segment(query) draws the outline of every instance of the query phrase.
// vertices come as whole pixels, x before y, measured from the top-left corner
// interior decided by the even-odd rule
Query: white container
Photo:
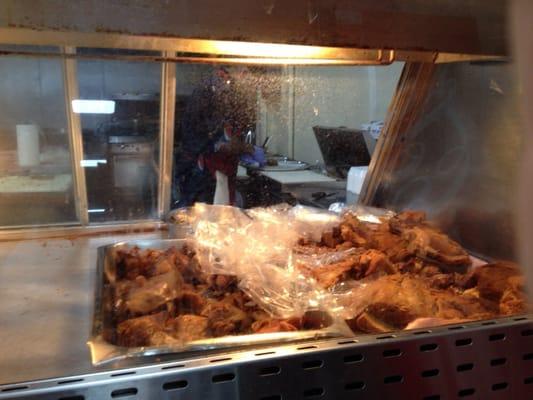
[[[346,204],[350,205],[356,203],[360,193],[368,170],[368,166],[359,166],[357,167],[351,167],[349,171],[347,179],[346,194]]]
[[[229,181],[227,176],[220,171],[216,171],[216,185],[213,203],[215,205],[230,205],[229,186]]]
[[[18,163],[20,167],[31,167],[39,165],[40,159],[39,126],[32,124],[20,124],[16,125],[17,141],[17,149]]]

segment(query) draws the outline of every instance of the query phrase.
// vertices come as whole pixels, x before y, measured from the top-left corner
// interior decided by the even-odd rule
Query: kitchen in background
[[[159,63],[151,62],[136,62],[109,60],[89,60],[77,61],[77,72],[80,100],[89,100],[89,105],[106,105],[110,108],[99,110],[82,110],[80,117],[83,140],[85,172],[87,187],[89,222],[97,222],[150,219],[157,217],[157,192],[158,180],[157,169],[159,142],[159,127],[161,68]],[[87,55],[109,53],[100,49],[79,49],[79,53]],[[128,50],[128,55],[135,54]]]
[[[350,142],[363,131],[366,123],[383,120],[403,64],[397,63],[390,66],[378,67],[295,67],[291,66],[250,68],[247,85],[251,91],[256,122],[252,128],[254,144],[261,146],[266,143],[267,157],[304,167],[289,171],[275,165],[259,170],[240,168],[238,178],[239,206],[248,207],[286,202],[312,205],[326,208],[334,202],[356,201],[356,197],[348,198],[346,190],[349,166],[362,164],[356,160],[348,160],[341,172],[326,160],[315,131],[340,132]],[[113,56],[109,50],[79,48],[78,53],[85,57],[76,61],[75,75],[78,93],[73,109],[80,121],[83,143],[82,165],[86,179],[89,221],[93,223],[132,220],[144,220],[157,217],[157,203],[160,115],[161,63],[156,62],[103,59],[98,56]],[[73,178],[69,144],[63,61],[59,58],[33,57],[22,58],[10,56],[0,58],[0,71],[9,78],[1,82],[0,134],[3,138],[0,150],[0,222],[3,226],[36,225],[48,223],[78,222],[73,194]],[[176,64],[175,154],[179,154],[181,116],[194,89],[213,72],[214,66],[202,64]],[[35,203],[30,212],[18,212],[17,205],[27,201]],[[362,165],[357,172],[356,187],[360,189],[366,167]],[[130,55],[154,55],[150,52],[120,51]],[[35,159],[27,166],[19,157],[31,158]],[[180,193],[173,187],[173,205]],[[55,48],[39,48],[49,53],[58,52]],[[19,147],[17,143],[17,125],[19,132]]]
[[[275,157],[295,161],[285,171],[281,165],[277,168],[268,166],[259,174],[263,177],[261,183],[251,187],[261,192],[264,196],[242,196],[250,200],[249,205],[254,206],[285,201],[326,208],[335,203],[356,203],[368,166],[368,159],[372,154],[384,119],[401,74],[403,63],[395,63],[388,66],[364,66],[331,67],[319,66],[287,66],[277,69],[268,69],[259,80],[264,83],[258,86],[258,100],[257,143],[263,143],[268,138],[268,152]],[[297,170],[288,171],[293,164]],[[250,191],[249,186],[243,189]]]
[[[71,157],[70,157],[62,62],[60,58],[31,57],[1,57],[0,62],[0,74],[3,78],[0,82],[0,124],[0,225],[5,226],[34,225],[77,222],[73,194]],[[52,53],[58,52],[57,48],[40,48],[40,50]]]

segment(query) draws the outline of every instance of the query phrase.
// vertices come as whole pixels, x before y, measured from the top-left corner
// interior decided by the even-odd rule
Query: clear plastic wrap
[[[298,206],[292,208],[285,205],[244,211],[236,208],[199,205],[192,210],[192,231],[201,264],[212,273],[237,275],[242,289],[275,318],[287,318],[313,310],[326,311],[336,321],[351,320],[362,316],[368,319],[362,329],[400,329],[419,318],[436,318],[441,321],[487,316],[491,313],[469,292],[462,294],[461,283],[455,283],[455,279],[465,280],[472,264],[478,265],[484,262],[473,263],[467,252],[425,220],[425,213],[418,211],[407,211],[397,215],[391,211],[358,205],[340,208],[333,212]],[[372,320],[372,314],[389,313],[382,319]],[[400,319],[390,325],[379,325],[382,321]],[[455,292],[445,289],[455,284]],[[381,306],[373,313],[368,311]]]
[[[179,275],[174,269],[170,271],[147,279],[140,277],[134,281],[122,281],[117,283],[117,300],[115,306],[118,310],[123,308],[132,313],[147,313],[152,311],[171,300],[175,299],[178,295],[182,283]]]
[[[278,205],[273,207],[244,210],[232,207],[198,204],[192,208],[180,211],[180,215],[187,225],[188,237],[180,242],[195,253],[193,265],[205,274],[223,281],[234,275],[231,281],[251,299],[250,304],[269,318],[258,318],[252,334],[234,336],[231,332],[219,337],[189,341],[188,337],[182,338],[180,329],[172,331],[180,337],[180,343],[168,342],[166,338],[154,337],[150,351],[165,352],[188,349],[217,348],[241,344],[354,334],[352,332],[382,332],[493,317],[503,313],[516,313],[523,309],[519,282],[513,284],[517,269],[496,264],[474,276],[477,268],[488,267],[483,261],[468,256],[457,266],[455,255],[456,244],[428,223],[423,212],[409,211],[399,214],[363,206],[345,207],[337,213],[299,206]],[[176,297],[181,285],[180,280],[172,277],[164,264],[157,262],[146,278],[131,277],[130,287],[124,288],[123,304],[114,307],[134,314],[151,312]],[[111,355],[117,356],[146,354],[146,347],[100,349],[104,324],[97,322],[93,347],[93,360],[109,359]],[[503,289],[501,304],[479,296],[493,295],[498,286],[493,286],[492,270],[511,276]],[[432,251],[421,251],[419,238],[408,234],[418,227],[440,240],[427,240],[422,244]],[[172,326],[188,326],[185,319],[202,317],[181,314]],[[116,274],[116,259],[103,264],[115,267]],[[438,258],[433,253],[435,241],[438,245]],[[106,310],[104,306],[100,319],[105,321]],[[227,317],[222,314],[221,322],[226,323]],[[154,248],[149,244],[144,248]],[[146,256],[151,257],[151,249]]]
[[[99,248],[92,336],[89,341],[93,363],[97,364],[125,358],[160,354],[232,348],[238,346],[249,346],[268,345],[350,335],[349,327],[342,321],[337,321],[319,307],[288,319],[271,318],[252,301],[240,302],[248,298],[235,286],[236,280],[225,275],[205,276],[192,250],[192,243],[185,239],[159,239],[118,243]],[[310,280],[297,279],[292,287],[287,287],[286,295],[277,300],[274,296],[269,309],[287,309],[282,315],[290,315],[293,307],[287,299],[294,299],[293,292],[299,293],[311,289],[305,286]],[[290,275],[279,269],[267,269],[264,274],[266,279],[279,281]],[[270,287],[265,287],[265,291],[256,295],[270,296]],[[171,264],[168,271],[158,255]],[[251,289],[263,290],[257,286],[250,284]]]
[[[329,313],[338,321],[353,317],[354,313],[362,311],[371,300],[371,289],[365,281],[351,281],[338,284],[327,290],[321,287],[311,275],[312,269],[340,263],[347,258],[361,256],[361,250],[356,248],[340,249],[322,247],[313,248],[308,252],[297,244],[303,242],[320,243],[324,233],[338,228],[344,215],[349,213],[361,221],[378,224],[394,216],[394,212],[358,205],[345,207],[334,212],[301,206],[292,207],[285,204],[270,207],[245,210],[227,206],[216,206],[197,204],[189,212],[189,222],[199,261],[206,273],[236,275],[240,286],[253,300],[274,317],[285,318],[303,314],[307,311],[320,309]]]
[[[193,208],[191,221],[196,252],[199,261],[206,273],[212,273],[233,275],[238,278],[240,288],[248,294],[253,300],[274,317],[285,318],[301,315],[310,310],[324,310],[328,293],[316,285],[316,283],[295,266],[293,249],[299,241],[308,240],[319,241],[323,232],[332,229],[340,224],[340,217],[336,214],[300,206],[293,207],[282,205],[266,208],[260,208],[244,211],[238,208],[213,206],[198,204]]]

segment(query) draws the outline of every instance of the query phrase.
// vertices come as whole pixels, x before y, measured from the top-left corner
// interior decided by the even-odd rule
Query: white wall
[[[161,67],[159,63],[137,62],[117,61],[83,60],[78,62],[78,71],[79,91],[85,98],[98,99],[103,99],[124,93],[132,94],[135,93],[150,93],[152,94],[160,92],[160,74]]]
[[[78,77],[80,94],[85,98],[96,99],[108,99],[123,93],[134,94],[138,93],[159,94],[161,87],[161,64],[153,62],[139,62],[88,60],[78,62]],[[176,96],[183,96],[190,95],[196,86],[214,70],[212,66],[204,64],[187,64],[176,64]],[[109,116],[82,116],[82,124],[84,128],[95,129],[100,122],[112,118]]]
[[[77,71],[79,91],[80,97],[84,99],[100,99],[104,100],[108,99],[112,99],[123,94],[159,94],[161,87],[161,64],[153,62],[139,62],[100,60],[80,60],[77,64]],[[113,115],[101,115],[83,114],[81,117],[82,128],[92,130],[96,129],[98,125],[113,118]]]
[[[293,109],[293,88],[294,67],[283,67],[278,69],[273,69],[270,71],[272,88],[267,84],[262,85],[261,90],[268,92],[271,94],[278,90],[277,96],[269,96],[264,93],[258,93],[257,144],[261,145],[267,137],[270,137],[268,148],[269,153],[275,154],[288,155],[292,152],[292,143]]]
[[[336,127],[360,128],[362,123],[367,123],[373,120],[383,120],[400,75],[404,63],[397,63],[390,66],[366,67],[296,67],[294,79],[294,158],[313,164],[317,162],[324,163],[313,132],[312,127],[318,125]]]

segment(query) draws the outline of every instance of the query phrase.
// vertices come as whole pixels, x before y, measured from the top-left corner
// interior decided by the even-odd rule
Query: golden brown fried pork
[[[270,333],[279,332],[296,331],[299,329],[293,325],[286,320],[278,319],[264,319],[256,321],[252,324],[252,331],[255,333]]]
[[[339,226],[323,234],[319,242],[302,239],[294,248],[296,266],[320,287],[327,290],[349,287],[338,284],[350,281],[359,281],[348,294],[344,293],[343,305],[354,312],[346,321],[354,332],[382,332],[413,327],[465,321],[526,312],[523,278],[517,266],[508,262],[499,262],[473,267],[470,272],[471,258],[461,246],[427,222],[423,212],[407,211],[388,219],[383,218],[377,223],[362,221],[352,214],[345,214]],[[179,345],[193,340],[230,335],[276,332],[324,328],[332,323],[331,317],[324,319],[323,312],[308,313],[288,319],[273,318],[249,298],[240,288],[236,277],[229,275],[208,275],[204,273],[192,249],[144,250],[135,247],[116,251],[117,278],[112,291],[115,298],[116,344],[127,346]]]
[[[121,346],[131,347],[157,345],[161,343],[156,334],[163,332],[165,323],[168,317],[167,312],[161,312],[161,313],[129,319],[118,324],[117,329],[117,344]]]
[[[471,260],[467,252],[456,242],[452,240],[447,236],[432,228],[426,227],[413,227],[402,231],[402,237],[407,243],[407,251],[414,254],[418,257],[434,261],[449,266],[471,266]]]
[[[385,329],[403,329],[410,323],[420,318],[428,318],[433,317],[445,320],[470,320],[495,317],[497,310],[497,303],[482,301],[476,297],[466,293],[460,293],[446,289],[432,289],[424,279],[408,274],[395,274],[387,276],[383,276],[368,284],[365,295],[367,305],[362,313],[347,321],[353,331],[374,332],[381,332]],[[360,302],[361,298],[354,300]]]
[[[204,339],[209,337],[208,323],[208,319],[201,316],[184,314],[186,315],[181,315],[173,319],[167,321],[166,325],[166,329],[171,336],[177,339],[182,343],[185,343],[196,340]]]

